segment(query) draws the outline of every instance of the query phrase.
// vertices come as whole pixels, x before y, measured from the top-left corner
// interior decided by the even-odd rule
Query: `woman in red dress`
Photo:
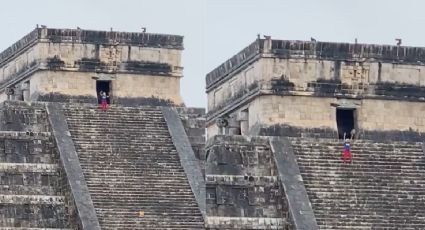
[[[107,98],[110,96],[107,96],[106,92],[101,91],[100,94],[101,99],[101,103],[102,111],[105,112],[106,112],[107,106]]]
[[[348,139],[345,139],[343,155],[343,163],[351,163],[352,161],[352,155],[350,149],[350,144]]]

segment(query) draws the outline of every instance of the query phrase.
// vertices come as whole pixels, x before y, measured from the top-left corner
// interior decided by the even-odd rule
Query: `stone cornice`
[[[160,34],[136,32],[99,31],[92,30],[72,29],[61,29],[47,28],[37,28],[32,31],[2,52],[0,54],[0,67],[6,64],[13,58],[17,56],[39,42],[66,43],[85,43],[98,44],[127,45],[147,47],[183,50],[184,49],[183,42],[183,36],[175,35]]]
[[[346,61],[369,62],[378,62],[425,66],[425,47],[416,47],[370,44],[323,42],[287,40],[257,39],[252,43],[237,54],[232,57],[206,75],[206,88],[207,92],[221,84],[239,71],[242,66],[247,66],[254,56],[258,56],[271,58],[290,59],[310,59],[325,60]]]
[[[366,93],[366,90],[360,93],[348,90],[344,91],[340,91],[332,93],[330,92],[321,92],[305,90],[292,90],[288,89],[286,90],[276,91],[276,89],[270,88],[270,85],[267,82],[260,84],[252,90],[239,96],[224,102],[207,113],[206,120],[206,124],[209,125],[217,118],[229,113],[230,113],[254,100],[256,98],[265,95],[288,96],[307,96],[312,97],[335,98],[357,99],[360,100],[364,99],[383,100],[391,100],[415,102],[425,102],[425,93],[423,97],[409,96],[403,95],[403,92],[398,95]],[[380,85],[375,84],[373,85],[369,85],[374,92],[377,91]],[[385,89],[381,89],[385,92]]]

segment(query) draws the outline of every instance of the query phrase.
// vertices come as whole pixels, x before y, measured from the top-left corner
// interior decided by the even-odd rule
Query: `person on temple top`
[[[351,163],[352,161],[352,155],[350,149],[350,140],[345,138],[345,132],[344,135],[344,148],[343,155],[342,160],[343,158],[343,163]]]
[[[101,91],[100,90],[101,103],[101,107],[103,112],[106,112],[107,106],[107,99],[109,96],[105,93],[107,92]]]
[[[357,131],[353,128],[350,133],[350,140],[354,140],[356,132]]]

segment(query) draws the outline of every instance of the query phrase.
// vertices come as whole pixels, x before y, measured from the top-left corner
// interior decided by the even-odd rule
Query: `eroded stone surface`
[[[39,103],[11,102],[4,102],[0,108],[1,123],[0,129],[5,131],[0,131],[0,202],[1,206],[0,215],[0,229],[63,229],[74,226],[68,222],[71,211],[67,208],[65,194],[62,184],[62,176],[60,172],[59,157],[49,126],[45,109],[43,104]]]
[[[286,229],[290,227],[287,205],[283,189],[279,181],[272,153],[267,139],[263,138],[251,138],[239,136],[216,136],[207,144],[206,181],[207,219],[207,227],[214,229]]]

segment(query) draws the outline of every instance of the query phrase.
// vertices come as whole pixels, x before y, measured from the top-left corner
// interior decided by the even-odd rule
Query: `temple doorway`
[[[97,81],[96,82],[96,89],[98,101],[99,104],[101,104],[101,100],[100,93],[102,91],[106,93],[109,97],[107,99],[107,103],[110,104],[112,97],[112,82],[110,81],[99,80]]]
[[[355,138],[350,136],[353,134],[351,133],[354,128],[355,130],[355,112],[356,110],[352,108],[337,108],[336,111],[336,116],[338,132],[338,138],[343,140],[344,136],[344,132],[345,134],[345,138]]]

